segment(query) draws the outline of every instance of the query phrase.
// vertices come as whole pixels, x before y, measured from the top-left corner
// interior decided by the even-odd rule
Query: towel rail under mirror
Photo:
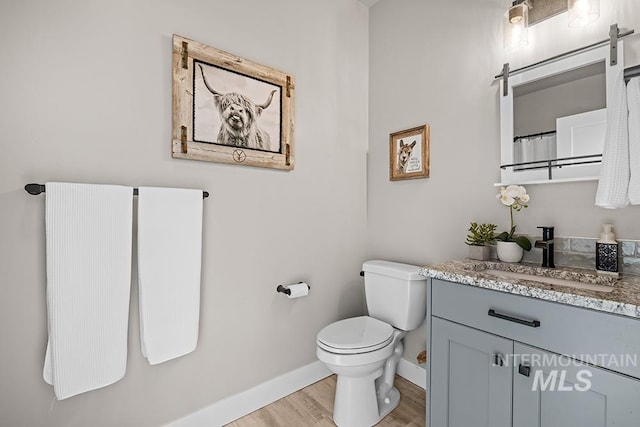
[[[29,183],[31,184],[26,184],[24,188],[26,192],[27,192],[32,195],[38,195],[47,191],[45,185],[41,184],[33,183]],[[207,191],[203,191],[203,199],[209,197],[209,193]],[[136,196],[138,195],[138,188],[133,188],[133,195]]]
[[[621,32],[617,25],[612,25],[609,39],[511,71],[506,63],[503,72],[495,78],[500,78],[500,132],[501,138],[500,185],[580,181],[598,179],[606,130],[607,107],[612,104],[612,96],[616,87],[616,82],[624,71],[626,77],[640,74],[640,66],[624,70],[624,37],[633,34],[633,30]]]
[[[592,155],[588,155],[559,158],[516,163],[510,164],[500,165],[501,169],[513,168],[518,171],[533,170],[547,170],[547,180],[553,180],[553,169],[574,166],[592,164],[597,164],[601,163],[602,154],[594,154]]]

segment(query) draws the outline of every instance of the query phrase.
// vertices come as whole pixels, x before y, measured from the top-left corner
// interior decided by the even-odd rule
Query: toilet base
[[[380,368],[363,377],[350,377],[343,375],[337,375],[336,391],[334,403],[333,420],[337,427],[369,427],[374,425],[380,420],[378,407],[378,403],[375,390],[375,379],[382,375],[383,370]]]
[[[376,398],[372,385],[377,375],[379,376],[382,372],[378,371],[365,379],[359,377],[356,381],[352,378],[338,376],[338,384],[336,388],[336,392],[333,416],[334,423],[339,427],[370,427],[376,425],[399,405],[400,399],[400,394],[396,387],[392,387],[388,392],[386,397]],[[359,408],[358,412],[353,410],[354,407]],[[346,400],[343,394],[349,396]]]
[[[383,398],[378,401],[378,410],[380,414],[377,423],[381,420],[398,406],[400,401],[400,394],[396,387],[392,387],[389,391],[386,398]]]
[[[338,355],[327,352],[319,347],[317,349],[318,358],[325,363],[329,369],[337,375],[337,380],[333,416],[334,423],[339,427],[371,427],[378,423],[399,405],[400,393],[394,386],[397,365],[403,352],[403,346],[402,339],[408,332],[395,330],[392,342],[388,346],[370,353],[351,355]],[[367,363],[361,364],[364,356],[368,356]]]

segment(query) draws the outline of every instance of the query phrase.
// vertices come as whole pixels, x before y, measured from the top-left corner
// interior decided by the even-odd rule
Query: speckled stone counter
[[[563,268],[550,269],[531,264],[519,263],[506,263],[495,261],[478,261],[468,259],[448,262],[436,265],[423,267],[419,273],[425,276],[528,297],[621,315],[640,319],[640,276],[622,276],[618,279],[597,275],[594,270]],[[612,292],[605,292],[555,285],[534,281],[497,276],[493,274],[484,273],[485,270],[499,270],[507,272],[534,274],[541,276],[538,280],[544,280],[544,276],[589,283],[600,284],[613,287]]]

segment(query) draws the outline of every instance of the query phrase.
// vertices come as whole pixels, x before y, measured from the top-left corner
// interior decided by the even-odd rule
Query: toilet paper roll
[[[305,283],[303,282],[299,282],[301,283],[293,284],[286,287],[292,292],[288,295],[289,300],[290,299],[303,297],[308,295],[309,291],[309,286]]]

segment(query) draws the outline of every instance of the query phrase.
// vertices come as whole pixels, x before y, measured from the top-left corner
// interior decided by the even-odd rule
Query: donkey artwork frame
[[[417,127],[397,132],[391,133],[389,138],[390,152],[390,180],[393,181],[410,179],[429,178],[429,137],[430,139],[429,125],[425,124]]]
[[[186,38],[174,34],[173,39],[173,84],[172,157],[176,158],[289,170],[294,169],[294,80],[291,75]]]

